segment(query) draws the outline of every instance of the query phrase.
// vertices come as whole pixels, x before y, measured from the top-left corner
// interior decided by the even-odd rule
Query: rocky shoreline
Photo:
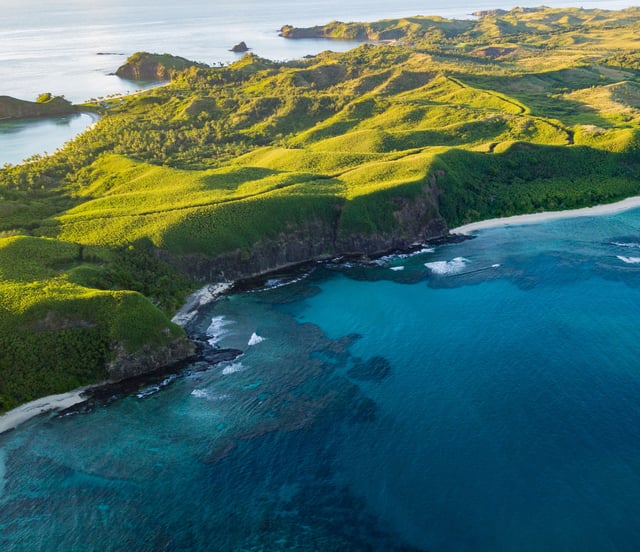
[[[196,371],[207,370],[219,363],[235,360],[244,353],[238,349],[222,349],[211,346],[204,335],[187,333],[188,341],[192,347],[191,352],[161,367],[145,372],[139,371],[118,381],[111,381],[77,389],[66,393],[41,398],[16,408],[0,416],[0,435],[14,429],[19,425],[34,417],[46,414],[61,416],[89,411],[97,406],[102,406],[124,397],[141,393],[145,396],[158,391],[185,373],[187,366]],[[418,252],[426,246],[456,243],[473,238],[473,232],[487,228],[534,223],[565,218],[613,214],[640,207],[640,196],[625,199],[618,202],[580,209],[538,213],[477,222],[455,228],[446,234],[435,238],[413,243],[403,248],[394,248],[373,254],[357,253],[292,262],[284,266],[241,277],[236,280],[208,284],[189,296],[185,304],[171,320],[186,329],[200,308],[231,292],[244,292],[264,288],[266,282],[275,277],[284,278],[290,277],[294,279],[318,264],[346,262],[372,262],[377,258],[392,254],[409,254]]]
[[[378,252],[374,254],[356,253],[341,255],[337,257],[305,260],[274,269],[250,275],[233,282],[228,281],[208,284],[189,296],[185,304],[171,320],[187,331],[187,341],[191,347],[181,349],[184,354],[165,357],[164,362],[152,362],[163,359],[157,352],[147,351],[149,358],[142,362],[139,354],[129,359],[120,359],[120,365],[114,367],[112,380],[76,389],[64,394],[47,396],[22,405],[0,416],[0,435],[10,431],[34,417],[45,415],[64,416],[87,412],[133,394],[144,397],[159,391],[180,377],[192,372],[207,370],[220,363],[232,361],[244,354],[243,350],[218,348],[209,344],[207,336],[188,332],[188,327],[200,308],[232,292],[237,293],[261,289],[274,278],[295,280],[314,267],[327,263],[361,262],[370,263],[384,255],[417,253],[426,246],[457,242],[471,238],[462,235],[450,234],[441,237],[414,243],[404,248],[395,248]]]

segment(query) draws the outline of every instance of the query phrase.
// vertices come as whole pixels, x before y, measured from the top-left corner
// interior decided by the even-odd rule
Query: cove
[[[52,153],[59,148],[66,142],[74,138],[80,133],[88,128],[96,119],[94,115],[83,113],[74,115],[61,117],[38,119],[28,119],[0,122],[0,165],[8,164],[18,164],[34,154],[41,154]]]
[[[298,275],[271,279],[264,287],[230,295],[200,309],[190,326],[191,333],[204,336],[215,346],[243,349],[242,357],[216,366],[192,365],[168,383],[83,412],[34,419],[0,439],[0,545],[5,549],[43,550],[60,549],[106,550],[127,547],[144,550],[410,550],[547,549],[632,550],[640,544],[638,498],[640,491],[640,382],[637,319],[640,308],[640,209],[623,213],[488,229],[461,243],[439,245],[416,254],[388,256],[371,263],[325,263]]]

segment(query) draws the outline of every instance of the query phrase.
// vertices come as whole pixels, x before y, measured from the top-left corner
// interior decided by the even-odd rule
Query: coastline
[[[106,387],[111,382],[104,382],[81,387],[62,394],[49,395],[21,405],[5,413],[0,416],[0,435],[13,430],[33,418],[48,413],[53,413],[70,408],[93,398],[94,393],[89,393],[90,390],[99,390]],[[193,318],[199,308],[213,301],[226,292],[234,285],[230,282],[215,284],[209,284],[189,296],[185,304],[171,321],[183,327]]]
[[[24,404],[11,410],[0,416],[0,436],[4,433],[12,430],[34,417],[50,412],[54,412],[66,409],[83,402],[90,398],[84,393],[90,388],[95,386],[88,386],[75,389],[66,393],[46,396]]]
[[[507,217],[491,219],[471,223],[454,228],[450,230],[450,234],[469,235],[477,231],[504,226],[516,226],[544,222],[566,218],[573,218],[615,214],[640,207],[640,196],[634,196],[617,202],[570,210],[556,211],[548,211],[537,213],[518,215]]]
[[[466,236],[478,231],[497,227],[526,225],[561,219],[615,214],[640,207],[640,196],[634,196],[617,202],[570,210],[544,212],[491,219],[471,223],[450,229],[449,234],[451,238]],[[75,389],[65,393],[46,396],[21,405],[0,416],[0,435],[16,428],[20,425],[37,416],[66,409],[89,400],[91,396],[87,393],[90,389],[101,388],[101,383]],[[184,305],[173,318],[172,321],[184,328],[192,319],[200,307],[214,301],[234,287],[239,282],[222,282],[207,285],[190,295]]]

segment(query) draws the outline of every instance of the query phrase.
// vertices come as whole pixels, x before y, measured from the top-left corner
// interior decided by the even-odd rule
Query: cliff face
[[[337,208],[334,220],[310,219],[273,239],[257,241],[249,250],[237,250],[212,258],[201,255],[187,255],[172,259],[166,252],[162,253],[171,261],[178,264],[195,279],[208,282],[218,282],[248,278],[303,262],[329,259],[341,255],[372,256],[395,250],[407,249],[416,243],[443,237],[448,234],[448,227],[437,207],[437,189],[426,184],[422,193],[412,198],[399,198],[394,201],[394,211],[395,223],[392,229],[373,232],[347,232],[341,226],[341,211]]]
[[[134,353],[129,353],[120,345],[115,346],[115,356],[106,366],[110,380],[115,382],[145,374],[151,373],[170,366],[178,362],[185,360],[194,355],[196,349],[194,343],[186,337],[181,337],[166,345],[157,347],[146,345],[140,350]]]
[[[167,81],[171,80],[174,74],[192,67],[208,68],[207,65],[191,61],[181,57],[168,54],[154,54],[143,52],[138,52],[129,57],[125,63],[117,69],[116,74],[119,77],[131,80],[140,81]]]

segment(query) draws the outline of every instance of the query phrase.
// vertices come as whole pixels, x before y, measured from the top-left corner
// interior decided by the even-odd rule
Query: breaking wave
[[[243,367],[242,363],[238,362],[239,363],[232,363],[227,366],[222,370],[222,374],[224,375],[228,375],[244,370],[244,365]]]
[[[640,257],[632,257],[622,256],[618,255],[617,258],[627,264],[639,264],[640,262]]]
[[[635,248],[640,249],[640,243],[632,242],[612,242],[612,246],[613,245],[620,247],[631,248]]]
[[[248,342],[248,346],[253,346],[260,343],[265,340],[265,338],[260,336],[254,332],[253,332]]]
[[[424,264],[433,274],[442,275],[456,274],[461,272],[470,261],[463,257],[457,257],[449,261],[436,261]]]
[[[226,327],[235,322],[226,319],[224,316],[214,316],[212,319],[210,324],[206,331],[206,334],[209,338],[208,342],[214,348],[224,336],[229,334],[230,330]]]
[[[157,393],[165,387],[169,385],[179,377],[175,374],[172,374],[163,380],[159,383],[145,388],[140,390],[135,396],[139,399],[143,399],[148,397]]]
[[[405,259],[416,256],[421,254],[432,253],[436,250],[431,247],[425,247],[421,249],[413,252],[408,253],[392,254],[383,256],[375,260],[370,263],[379,266],[384,266],[393,261],[398,260]]]

